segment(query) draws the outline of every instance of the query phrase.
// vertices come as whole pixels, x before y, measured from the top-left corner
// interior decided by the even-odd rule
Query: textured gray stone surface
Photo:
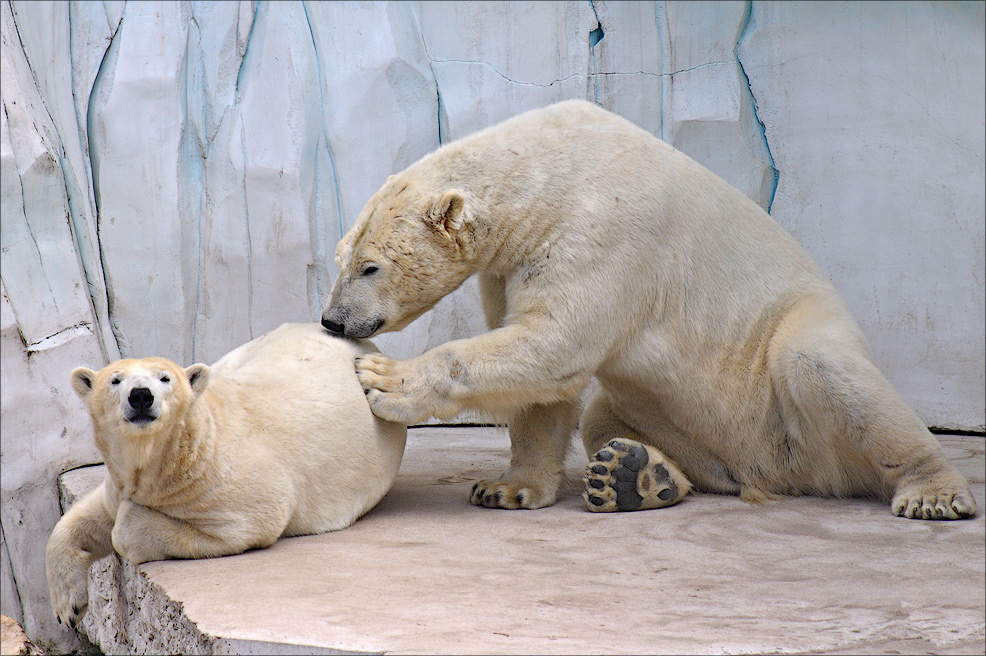
[[[507,465],[509,440],[500,429],[455,427],[411,429],[401,472],[391,492],[378,507],[346,531],[278,541],[272,548],[219,559],[157,562],[135,567],[112,556],[94,566],[90,581],[90,608],[82,630],[107,653],[557,653],[886,653],[959,654],[984,652],[984,540],[986,525],[983,514],[962,522],[925,522],[892,517],[886,504],[873,501],[791,498],[752,507],[734,497],[694,495],[671,509],[597,516],[584,510],[577,491],[586,456],[575,446],[568,460],[569,483],[557,505],[536,511],[501,511],[470,506],[466,499],[472,480],[496,474]],[[984,441],[982,437],[940,436],[948,454],[971,481],[980,509],[984,503]],[[98,484],[102,474],[100,467],[77,470],[61,477],[63,496],[68,500]]]

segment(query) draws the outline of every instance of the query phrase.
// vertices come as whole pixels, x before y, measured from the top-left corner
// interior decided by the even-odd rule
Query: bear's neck
[[[97,446],[103,454],[109,475],[123,497],[142,505],[150,506],[167,505],[168,499],[186,490],[190,484],[204,480],[210,473],[214,442],[206,438],[212,435],[213,418],[206,403],[194,402],[186,413],[184,418],[176,423],[165,433],[142,439],[96,439]]]

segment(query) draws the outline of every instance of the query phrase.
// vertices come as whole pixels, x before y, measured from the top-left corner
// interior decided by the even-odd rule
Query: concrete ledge
[[[556,506],[536,511],[489,510],[468,505],[467,493],[475,479],[495,476],[508,465],[509,439],[499,429],[427,427],[409,430],[407,451],[396,485],[378,507],[346,531],[281,540],[269,549],[209,560],[155,562],[136,567],[113,556],[96,563],[90,575],[90,607],[81,630],[106,653],[262,654],[415,653],[851,653],[980,654],[986,652],[986,499],[984,441],[981,437],[939,436],[949,455],[971,482],[981,511],[975,519],[958,522],[925,522],[892,517],[886,504],[862,500],[788,499],[753,508],[733,497],[695,496],[670,509],[611,515],[588,513],[577,494],[585,457],[579,445],[568,457],[569,483]],[[65,473],[60,481],[64,507],[102,480],[102,466]]]

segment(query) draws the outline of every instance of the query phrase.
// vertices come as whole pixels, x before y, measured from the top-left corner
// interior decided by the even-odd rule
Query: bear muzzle
[[[145,424],[153,421],[157,418],[152,411],[154,404],[154,396],[150,389],[146,387],[135,387],[130,392],[127,398],[127,402],[129,406],[129,411],[125,413],[126,420],[132,423],[139,424]]]
[[[346,323],[342,319],[334,320],[334,317],[324,314],[320,324],[331,332],[343,336],[358,338],[366,338],[375,334],[384,324],[384,319],[369,320],[355,323]]]

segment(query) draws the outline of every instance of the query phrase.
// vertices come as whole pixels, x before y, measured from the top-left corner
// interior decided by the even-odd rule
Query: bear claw
[[[553,499],[538,504],[538,499],[543,499],[544,495],[539,493],[538,488],[518,482],[494,481],[480,481],[473,485],[469,496],[470,504],[490,508],[515,509],[532,509],[550,505]]]

